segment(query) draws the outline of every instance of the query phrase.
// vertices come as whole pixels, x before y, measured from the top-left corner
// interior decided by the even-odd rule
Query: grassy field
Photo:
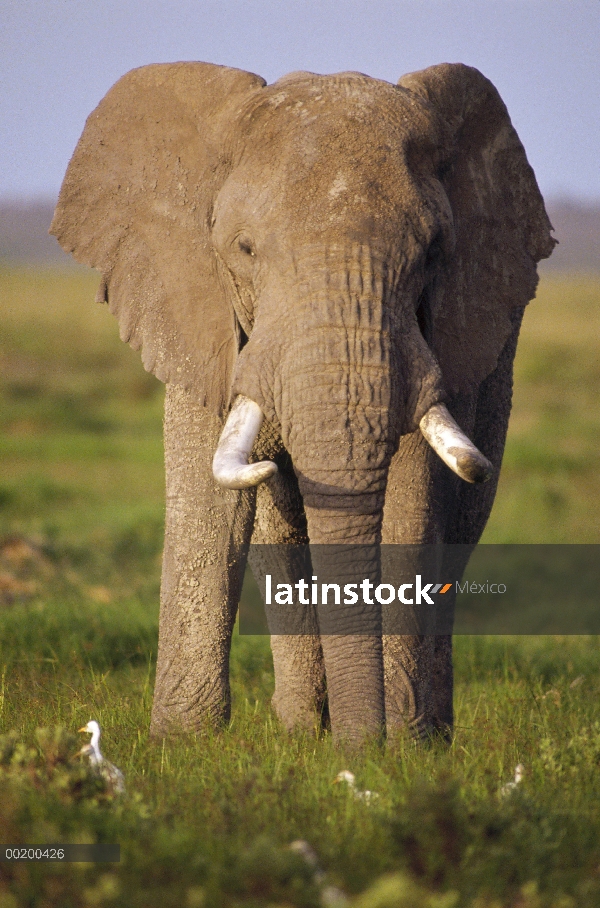
[[[456,638],[456,735],[452,748],[419,750],[401,738],[352,757],[334,750],[329,739],[284,735],[271,715],[272,669],[267,639],[236,636],[232,653],[233,719],[228,730],[158,744],[148,739],[156,640],[164,500],[161,431],[163,386],[143,372],[137,356],[118,340],[116,325],[104,307],[93,304],[96,278],[84,271],[59,272],[5,268],[0,271],[0,736],[0,839],[4,842],[121,842],[121,864],[0,864],[0,908],[27,906],[99,906],[195,908],[217,906],[355,906],[359,908],[546,908],[576,908],[600,905],[600,650],[596,638]],[[600,487],[598,482],[600,279],[545,279],[525,321],[517,363],[514,413],[497,502],[485,536],[486,542],[600,542]],[[69,759],[78,745],[55,727],[76,730],[92,716],[104,725],[104,751],[126,774],[128,795],[112,800],[80,763]],[[380,795],[369,806],[331,781],[342,767],[354,770],[359,785]],[[526,778],[514,796],[500,799],[497,789],[523,761]],[[287,846],[298,838],[310,842],[325,877]]]

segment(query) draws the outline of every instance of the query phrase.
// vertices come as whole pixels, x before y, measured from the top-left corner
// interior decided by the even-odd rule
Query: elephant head
[[[355,73],[322,76],[299,72],[270,85],[249,73],[199,62],[147,66],[123,76],[90,116],[65,178],[51,231],[75,258],[102,271],[99,297],[119,319],[122,339],[141,350],[145,367],[163,380],[190,388],[201,405],[228,418],[214,461],[215,478],[223,484],[238,489],[266,480],[276,468],[271,463],[247,464],[263,417],[275,426],[292,458],[303,497],[311,543],[376,543],[380,536],[388,467],[402,436],[419,429],[452,470],[471,483],[489,478],[491,466],[453,421],[444,405],[445,396],[471,392],[493,371],[519,312],[536,292],[536,261],[549,255],[555,242],[532,169],[497,91],[476,69],[447,63],[404,77],[396,86]]]

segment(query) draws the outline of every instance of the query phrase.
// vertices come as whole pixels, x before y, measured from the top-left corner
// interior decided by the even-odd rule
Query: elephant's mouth
[[[229,414],[213,459],[213,476],[222,487],[233,489],[244,489],[258,485],[277,472],[277,466],[270,461],[249,464],[249,458],[264,417],[259,405],[243,395],[238,395]],[[493,466],[464,433],[452,417],[444,404],[439,403],[432,406],[420,420],[419,427],[426,440],[449,468],[465,481],[471,483],[481,483],[491,479]]]

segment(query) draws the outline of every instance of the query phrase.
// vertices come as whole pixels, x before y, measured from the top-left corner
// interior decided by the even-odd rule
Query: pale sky
[[[118,77],[134,67],[153,62],[196,60],[224,64],[256,72],[271,82],[288,72],[300,69],[323,73],[353,70],[395,82],[402,74],[441,62],[462,62],[479,68],[499,89],[538,177],[541,190],[548,198],[569,197],[585,201],[600,201],[600,0],[236,0],[0,0],[0,197],[55,196],[87,116]]]

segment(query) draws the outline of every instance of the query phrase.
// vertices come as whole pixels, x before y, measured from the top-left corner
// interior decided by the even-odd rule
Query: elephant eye
[[[255,252],[251,242],[248,238],[244,237],[240,237],[238,240],[238,244],[240,251],[249,256],[255,257]]]

